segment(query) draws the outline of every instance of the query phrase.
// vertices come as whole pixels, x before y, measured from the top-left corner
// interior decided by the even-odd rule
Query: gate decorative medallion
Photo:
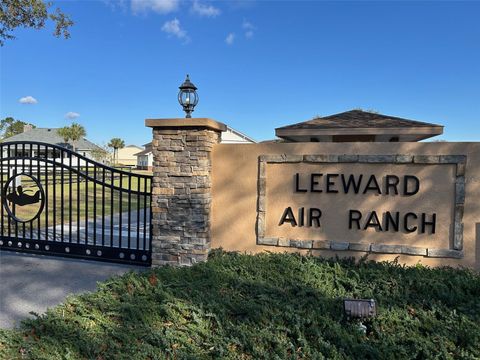
[[[13,176],[8,179],[3,190],[3,194],[6,194],[2,198],[3,205],[9,216],[18,222],[24,223],[35,220],[41,213],[45,204],[45,194],[42,186],[36,178],[27,174],[22,173]],[[16,185],[24,183],[21,179],[25,177],[25,178],[29,179],[29,185]]]
[[[1,200],[0,223],[0,249],[5,250],[46,254],[134,264],[149,266],[151,262],[151,192],[152,176],[128,172],[106,166],[70,150],[67,143],[60,146],[37,142],[0,143],[0,178]]]

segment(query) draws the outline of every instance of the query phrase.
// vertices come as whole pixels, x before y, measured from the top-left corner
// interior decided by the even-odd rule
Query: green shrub
[[[406,267],[393,262],[375,262],[332,259],[328,260],[291,254],[262,254],[253,256],[214,251],[207,262],[188,268],[163,267],[140,273],[130,273],[99,284],[96,292],[68,298],[65,303],[32,320],[25,320],[19,330],[0,330],[0,358],[65,359],[389,359],[480,359],[480,275],[474,271],[448,268]],[[358,324],[344,320],[342,301],[345,297],[376,299],[379,312],[377,317],[367,323],[367,335],[358,330]]]

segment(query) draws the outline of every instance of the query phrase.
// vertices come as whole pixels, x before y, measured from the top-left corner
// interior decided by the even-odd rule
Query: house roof
[[[323,117],[317,117],[311,120],[306,121],[278,128],[275,130],[294,129],[327,129],[350,128],[401,128],[424,127],[444,127],[440,125],[417,121],[371,112],[360,110],[351,110],[348,111]]]
[[[335,137],[352,138],[347,141],[361,141],[360,137],[371,139],[375,138],[375,141],[402,141],[417,141],[429,138],[443,133],[443,126],[435,124],[418,121],[361,110],[352,110],[323,117],[316,117],[310,120],[274,129],[278,137],[291,141],[321,141],[331,141]],[[358,140],[352,140],[354,136]]]
[[[143,148],[139,146],[131,144],[132,145],[128,145],[124,146],[124,148],[122,149],[129,148],[135,148],[141,150],[143,150]]]
[[[25,132],[12,136],[3,140],[4,142],[17,141],[31,141],[42,142],[46,143],[65,147],[65,143],[63,138],[58,134],[58,128],[35,128]],[[80,138],[76,143],[77,150],[87,150],[100,149],[100,147],[95,144],[84,138]]]
[[[254,143],[256,143],[256,141],[252,138],[241,132],[228,126],[227,127],[227,131],[229,131],[246,140],[249,142]]]
[[[133,156],[139,156],[146,155],[150,153],[152,153],[152,149],[150,148],[148,148],[138,153],[133,154]]]

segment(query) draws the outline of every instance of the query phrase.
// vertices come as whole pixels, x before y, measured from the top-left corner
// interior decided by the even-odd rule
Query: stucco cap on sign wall
[[[277,136],[288,141],[299,142],[324,141],[329,142],[366,141],[370,142],[413,141],[417,141],[429,138],[443,133],[443,126],[441,125],[417,121],[360,110],[351,110],[345,112],[323,117],[317,117],[307,121],[281,127],[275,130]]]
[[[173,128],[177,129],[184,128],[206,128],[217,131],[222,132],[227,130],[226,124],[221,123],[209,118],[166,118],[162,119],[145,119],[145,126],[155,128]]]

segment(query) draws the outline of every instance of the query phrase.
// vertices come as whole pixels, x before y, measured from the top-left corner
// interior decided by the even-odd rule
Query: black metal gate
[[[39,142],[0,142],[0,186],[1,190],[0,241],[0,249],[6,250],[46,254],[134,264],[147,266],[151,264],[151,176],[131,173],[106,166],[63,147]]]

